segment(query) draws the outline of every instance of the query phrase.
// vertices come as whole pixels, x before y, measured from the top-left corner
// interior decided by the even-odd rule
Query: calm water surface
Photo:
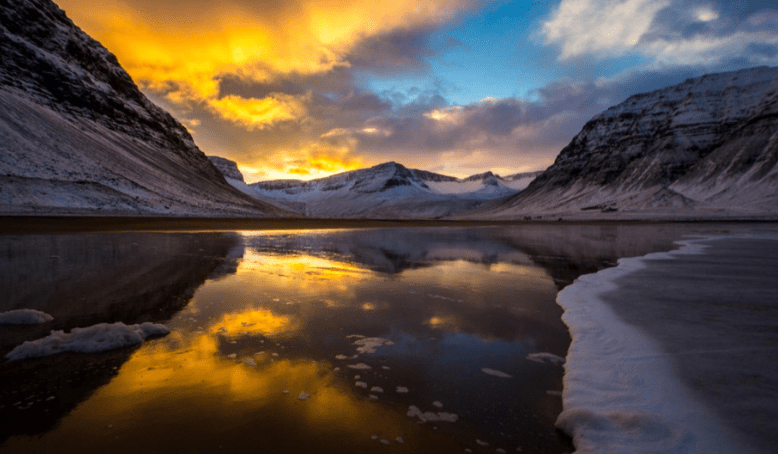
[[[55,316],[53,323],[32,327],[0,326],[0,353],[4,355],[21,342],[43,337],[53,329],[68,329],[105,322],[163,322],[172,333],[137,347],[96,354],[65,354],[0,364],[0,449],[16,452],[382,452],[499,452],[560,453],[573,451],[569,440],[553,427],[561,408],[562,366],[532,360],[531,353],[565,356],[570,340],[555,299],[557,291],[580,275],[613,265],[618,258],[671,249],[673,241],[687,234],[730,231],[730,227],[713,225],[531,226],[512,227],[379,229],[312,231],[170,233],[126,233],[0,236],[0,311],[31,307]],[[412,407],[435,414],[436,418],[415,416]]]

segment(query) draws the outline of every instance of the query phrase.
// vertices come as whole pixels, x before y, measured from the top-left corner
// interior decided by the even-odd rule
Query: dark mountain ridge
[[[261,216],[289,214],[245,195],[231,187],[197,147],[188,131],[170,115],[147,99],[109,51],[78,28],[55,4],[48,0],[0,0],[0,136],[5,137],[0,143],[0,213],[99,214],[250,215]]]

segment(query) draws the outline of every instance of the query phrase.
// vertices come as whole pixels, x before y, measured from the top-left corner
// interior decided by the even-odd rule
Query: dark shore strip
[[[149,231],[229,231],[252,230],[312,230],[335,229],[385,228],[424,227],[463,227],[533,225],[637,225],[679,223],[693,224],[724,223],[730,224],[761,223],[766,221],[743,220],[737,221],[712,220],[708,221],[626,220],[537,221],[475,220],[430,220],[356,219],[268,218],[208,217],[179,217],[169,216],[149,217],[115,216],[0,216],[0,234],[30,234],[98,232]]]

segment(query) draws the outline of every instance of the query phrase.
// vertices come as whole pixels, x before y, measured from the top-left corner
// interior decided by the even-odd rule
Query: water
[[[0,392],[0,448],[15,452],[67,451],[160,452],[369,452],[388,448],[405,452],[517,451],[560,454],[574,450],[568,438],[555,429],[554,422],[561,409],[562,366],[528,359],[533,352],[565,356],[570,341],[555,294],[581,274],[612,266],[618,258],[672,249],[672,241],[690,233],[731,231],[732,225],[536,225],[509,227],[370,229],[315,231],[195,232],[186,233],[138,232],[0,236],[0,283],[4,289],[0,311],[29,307],[52,314],[56,321],[37,327],[0,326],[0,352],[4,355],[21,342],[46,336],[49,331],[109,322],[164,322],[172,334],[136,347],[95,354],[67,354],[0,364],[3,386]],[[437,414],[441,422],[407,415],[412,407]],[[360,351],[365,338],[378,338]]]

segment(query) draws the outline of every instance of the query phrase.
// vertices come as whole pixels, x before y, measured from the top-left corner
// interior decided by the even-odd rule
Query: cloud
[[[275,93],[263,98],[247,98],[231,95],[215,99],[208,100],[208,106],[224,118],[245,126],[249,130],[266,128],[280,122],[298,120],[302,119],[307,113],[305,97],[297,97],[281,93]]]
[[[104,2],[97,8],[90,2],[75,0],[59,0],[60,5],[70,17],[113,52],[126,70],[143,87],[163,94],[177,104],[205,102],[210,105],[238,104],[231,99],[220,103],[220,82],[230,76],[242,79],[273,84],[279,75],[315,75],[350,67],[352,57],[358,67],[379,69],[389,67],[406,69],[424,65],[418,61],[428,56],[424,43],[425,31],[454,18],[473,4],[468,0],[437,0],[419,3],[415,0],[393,0],[377,4],[371,1],[327,0],[314,2],[292,1],[287,2],[242,0],[218,2],[200,0],[161,2],[146,0],[116,0]],[[228,114],[236,111],[231,108],[222,110]],[[269,98],[260,96],[267,103],[274,103]]]
[[[591,54],[618,57],[628,52],[638,44],[641,38],[649,29],[658,12],[670,5],[670,0],[624,0],[620,1],[602,0],[563,0],[550,19],[543,24],[543,34],[548,44],[558,44],[561,48],[560,59],[564,60]]]
[[[584,58],[611,59],[629,55],[639,55],[647,61],[647,68],[666,68],[691,65],[709,68],[725,65],[737,59],[737,67],[778,64],[778,60],[770,50],[778,43],[778,35],[774,32],[778,24],[778,11],[774,2],[765,1],[743,2],[730,2],[714,0],[624,0],[615,2],[606,0],[564,0],[543,25],[542,34],[545,44],[559,46],[559,60],[574,60],[585,63]]]

